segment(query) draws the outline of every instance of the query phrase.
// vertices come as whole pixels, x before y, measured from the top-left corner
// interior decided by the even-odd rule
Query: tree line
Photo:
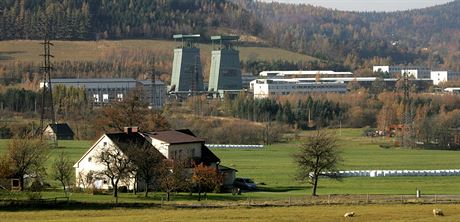
[[[31,0],[5,0],[0,4],[0,27],[4,30],[0,35],[0,39],[40,39],[44,37],[45,28],[52,39],[62,39],[73,40],[135,38],[164,38],[169,39],[175,33],[197,33],[208,36],[213,28],[218,27],[234,28],[249,33],[258,33],[262,27],[255,17],[244,9],[230,2],[223,0],[171,0],[153,1],[143,0],[139,1],[125,0],[118,1],[112,0],[108,1],[96,0],[67,0],[63,1],[51,0],[47,1]]]
[[[205,39],[224,27],[232,33],[253,35],[262,39],[270,45],[314,56],[320,59],[342,63],[351,69],[366,68],[371,60],[388,60],[396,64],[420,64],[435,68],[440,67],[447,69],[460,70],[457,60],[460,56],[456,49],[460,47],[458,42],[460,18],[456,12],[460,9],[460,1],[454,1],[447,4],[425,9],[402,12],[381,13],[373,12],[346,12],[300,4],[289,4],[249,0],[174,0],[152,1],[113,0],[107,1],[69,0],[63,1],[51,0],[47,1],[29,0],[4,0],[0,5],[0,40],[9,39],[42,39],[46,28],[53,39],[86,40],[105,39],[150,38],[170,39],[174,33],[200,33]]]
[[[456,1],[430,8],[400,12],[351,12],[328,9],[305,4],[288,4],[276,2],[270,2],[247,0],[233,0],[257,16],[258,20],[263,21],[264,28],[261,36],[272,44],[289,50],[308,54],[323,59],[327,59],[341,62],[352,69],[365,68],[370,60],[391,60],[393,64],[416,64],[436,68],[441,67],[447,69],[460,70],[455,61],[459,56],[457,51],[448,49],[456,49],[460,46],[457,40],[460,36],[458,32],[460,19],[457,12],[460,7],[460,1]]]

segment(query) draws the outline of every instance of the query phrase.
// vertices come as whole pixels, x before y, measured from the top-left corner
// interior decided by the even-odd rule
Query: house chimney
[[[124,127],[124,132],[128,134],[132,133],[136,133],[138,132],[138,128],[137,126],[135,127]]]

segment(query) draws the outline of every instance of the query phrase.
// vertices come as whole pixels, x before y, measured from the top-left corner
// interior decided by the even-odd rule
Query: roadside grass
[[[174,41],[158,40],[124,40],[112,41],[105,40],[101,41],[53,41],[54,46],[52,52],[55,57],[52,61],[94,61],[103,57],[103,55],[112,50],[121,49],[164,51],[170,51],[172,57],[172,51],[177,45]],[[0,59],[0,64],[3,63],[18,61],[39,63],[43,59],[38,55],[42,54],[42,47],[40,41],[32,40],[10,40],[8,41],[0,41]],[[289,61],[303,61],[318,60],[310,56],[288,51],[280,48],[256,47],[252,47],[240,46],[240,59],[244,61],[251,59],[264,60],[276,60],[280,58]],[[202,55],[211,56],[212,44],[199,44]]]
[[[272,207],[258,208],[244,207],[228,208],[206,209],[166,209],[160,208],[138,209],[131,209],[119,208],[108,210],[57,210],[5,212],[0,211],[0,217],[2,221],[15,222],[26,222],[30,221],[39,222],[89,222],[93,221],[104,222],[108,222],[117,221],[121,222],[130,221],[142,222],[159,221],[186,221],[190,222],[199,221],[220,221],[224,222],[229,221],[233,222],[240,221],[282,222],[287,221],[371,221],[398,221],[402,222],[407,221],[460,221],[460,205],[415,205],[373,205],[361,206],[351,205],[329,206],[287,207]],[[441,208],[446,216],[443,217],[434,217],[431,211],[435,208]],[[344,218],[344,214],[351,211],[356,213],[354,218]]]

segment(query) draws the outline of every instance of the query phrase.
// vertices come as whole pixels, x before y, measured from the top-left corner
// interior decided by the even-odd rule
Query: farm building
[[[219,166],[221,160],[211,152],[205,145],[204,140],[196,136],[189,130],[175,130],[144,133],[138,132],[137,128],[125,128],[125,132],[113,133],[109,133],[105,134],[98,139],[78,161],[74,166],[76,173],[77,187],[84,188],[91,186],[100,189],[110,189],[112,188],[107,178],[98,178],[93,180],[88,185],[88,181],[84,181],[89,175],[104,170],[105,166],[97,160],[98,155],[104,150],[117,149],[124,155],[129,154],[127,150],[131,145],[153,146],[161,155],[166,160],[174,161],[175,160],[191,160],[194,164],[198,164],[202,163],[217,170],[226,169],[220,172],[225,176],[224,181],[229,181],[223,184],[224,187],[231,186],[235,177],[235,170],[232,171],[225,167]],[[135,172],[130,179],[121,182],[120,186],[125,186],[129,189],[142,188],[143,183],[137,183],[140,181],[135,181]],[[193,166],[189,165],[191,172]]]
[[[62,140],[73,140],[74,138],[74,133],[70,127],[67,123],[58,123],[54,124],[49,124],[45,129],[43,132],[43,136],[48,139],[53,140],[53,139]]]

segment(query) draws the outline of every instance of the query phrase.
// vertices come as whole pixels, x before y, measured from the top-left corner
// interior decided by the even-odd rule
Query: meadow
[[[266,208],[246,208],[242,207],[234,208],[202,209],[130,209],[119,208],[108,210],[87,210],[83,211],[71,210],[49,210],[45,211],[9,212],[0,211],[0,221],[17,222],[37,221],[38,222],[58,222],[62,221],[69,222],[88,222],[92,221],[105,222],[118,221],[122,222],[127,221],[145,222],[150,221],[186,221],[190,222],[201,221],[229,221],[233,222],[244,221],[278,222],[289,221],[320,221],[324,222],[331,221],[414,221],[460,221],[460,205],[371,205],[366,206],[344,205],[341,206],[288,207]],[[432,214],[432,208],[440,207],[446,215],[443,217],[434,217]],[[356,216],[352,218],[343,218],[344,213],[351,211],[355,212]]]
[[[124,40],[114,41],[105,40],[101,41],[53,41],[54,46],[52,52],[55,56],[53,61],[92,61],[100,59],[108,52],[115,50],[131,49],[134,50],[171,51],[178,45],[174,41],[156,40]],[[0,41],[0,64],[3,63],[19,61],[26,62],[32,62],[39,63],[43,59],[38,55],[42,54],[43,49],[40,41],[28,40],[13,40],[9,41]],[[281,58],[288,61],[304,61],[317,60],[316,58],[278,48],[260,47],[240,46],[240,59],[244,61],[251,59],[265,60],[269,61]],[[210,57],[212,46],[211,44],[199,44],[202,54]]]
[[[292,154],[298,151],[301,142],[297,140],[268,146],[261,149],[215,149],[211,150],[221,159],[221,165],[238,169],[237,176],[253,178],[259,185],[261,191],[244,193],[243,197],[258,198],[286,198],[290,196],[297,197],[310,194],[310,185],[295,180],[296,166],[292,159]],[[340,169],[347,170],[372,170],[391,169],[395,170],[414,169],[460,169],[460,152],[456,151],[411,149],[397,148],[381,148],[377,144],[381,139],[375,139],[361,136],[362,129],[344,129],[336,132],[339,138],[343,159]],[[335,194],[414,194],[417,187],[425,194],[460,194],[460,177],[448,176],[414,177],[379,177],[375,178],[361,177],[355,177],[345,178],[341,181],[326,179],[320,179],[318,193],[322,195]],[[46,164],[50,165],[53,159],[58,153],[63,151],[67,152],[75,163],[91,145],[93,141],[59,141],[59,148],[51,150],[50,160]],[[237,200],[241,197],[233,197],[229,194],[211,194],[210,199],[221,199]],[[0,139],[0,152],[4,151],[8,141]],[[85,199],[85,195],[75,194],[74,199]],[[57,194],[52,192],[44,196],[52,197]],[[136,197],[132,200],[127,200],[132,197],[126,196],[127,201],[137,201]],[[98,197],[101,201],[108,197]]]

